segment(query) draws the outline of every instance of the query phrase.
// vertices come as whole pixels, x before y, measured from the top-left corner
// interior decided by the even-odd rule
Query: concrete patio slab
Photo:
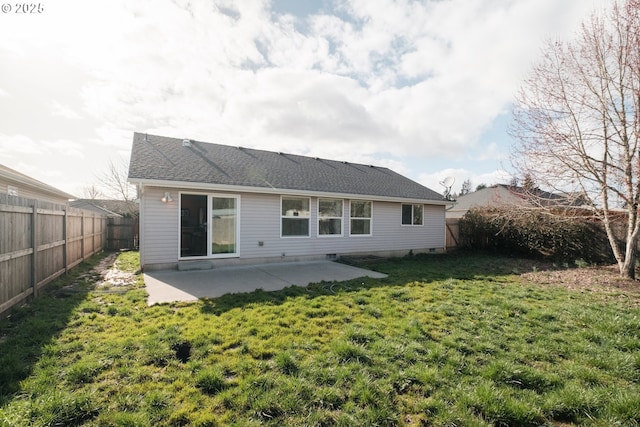
[[[267,291],[276,291],[292,285],[306,286],[312,283],[350,280],[362,277],[383,278],[388,276],[385,274],[330,261],[278,263],[246,266],[223,267],[210,270],[188,271],[153,271],[143,275],[148,295],[148,304],[190,301],[195,301],[203,297],[214,298],[229,293],[238,293],[249,292],[259,289]]]

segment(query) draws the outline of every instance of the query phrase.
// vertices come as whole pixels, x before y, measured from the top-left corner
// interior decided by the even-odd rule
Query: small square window
[[[423,225],[423,205],[417,204],[402,204],[402,225]]]

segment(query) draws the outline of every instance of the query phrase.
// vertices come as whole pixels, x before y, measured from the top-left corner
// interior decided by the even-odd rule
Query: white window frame
[[[311,197],[297,196],[281,195],[280,200],[279,210],[280,214],[280,237],[288,239],[289,238],[311,238]],[[309,206],[308,215],[305,217],[295,216],[291,216],[283,215],[283,208],[282,204],[285,199],[294,199],[307,200],[308,206]],[[283,220],[292,218],[306,218],[308,222],[308,231],[306,235],[283,235]]]
[[[323,197],[325,198],[317,198],[317,225],[318,223],[317,232],[317,236],[320,238],[325,238],[344,237],[344,199]],[[320,205],[321,201],[336,201],[341,203],[341,217],[321,216],[320,213]],[[321,220],[340,220],[340,234],[320,234],[320,224]]]
[[[374,204],[372,200],[350,200],[349,208],[349,215],[350,219],[349,224],[349,233],[350,237],[371,237],[373,233],[373,220]],[[353,217],[353,202],[358,203],[370,203],[371,207],[370,210],[370,217]],[[369,234],[353,234],[352,220],[369,220]]]
[[[400,210],[400,218],[401,226],[406,227],[419,227],[424,226],[424,216],[425,210],[423,204],[415,203],[401,203]],[[411,224],[403,224],[403,212],[404,206],[411,206]],[[422,210],[422,219],[421,217],[422,223],[420,224],[414,224],[414,220],[415,216],[414,214],[414,210],[416,206],[420,206]]]
[[[209,259],[232,258],[240,258],[240,242],[241,230],[240,226],[241,206],[241,195],[237,194],[183,191],[178,191],[178,219],[177,223],[178,243],[178,260],[196,260]],[[205,196],[207,201],[206,215],[207,225],[208,223],[206,239],[207,254],[202,256],[181,256],[181,234],[182,230],[180,213],[182,208],[182,195]],[[229,198],[235,198],[236,202],[236,253],[212,254],[212,238],[210,220],[212,213],[212,197]]]
[[[233,258],[240,257],[240,242],[241,230],[240,228],[241,196],[237,194],[215,193],[209,193],[208,195],[207,222],[209,223],[207,231],[208,251],[210,258]],[[236,252],[232,253],[224,253],[212,254],[212,245],[213,241],[212,230],[210,222],[213,212],[213,205],[212,198],[231,198],[235,199],[235,206],[236,218],[235,231],[236,235],[235,248]]]

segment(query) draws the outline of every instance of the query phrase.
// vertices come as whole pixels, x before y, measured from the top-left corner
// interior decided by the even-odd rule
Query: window
[[[351,201],[350,208],[350,235],[371,235],[372,201]]]
[[[402,204],[402,225],[423,225],[423,206],[418,204]]]
[[[281,233],[282,237],[299,236],[309,237],[309,209],[310,203],[309,198],[287,197],[282,197],[281,202]]]
[[[321,236],[342,236],[343,201],[338,199],[318,199],[318,234]]]

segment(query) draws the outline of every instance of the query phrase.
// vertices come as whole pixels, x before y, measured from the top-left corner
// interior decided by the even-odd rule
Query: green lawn
[[[389,274],[389,278],[320,284],[274,292],[261,291],[186,304],[146,307],[144,289],[140,282],[124,293],[115,288],[94,290],[95,277],[79,276],[92,265],[86,264],[49,287],[45,295],[0,322],[0,425],[174,426],[183,425],[365,426],[386,425],[435,426],[640,425],[640,298],[600,292],[570,291],[558,286],[527,285],[518,273],[531,272],[531,262],[469,254],[416,257],[373,262],[367,266]],[[121,254],[120,264],[136,270],[136,253]]]

